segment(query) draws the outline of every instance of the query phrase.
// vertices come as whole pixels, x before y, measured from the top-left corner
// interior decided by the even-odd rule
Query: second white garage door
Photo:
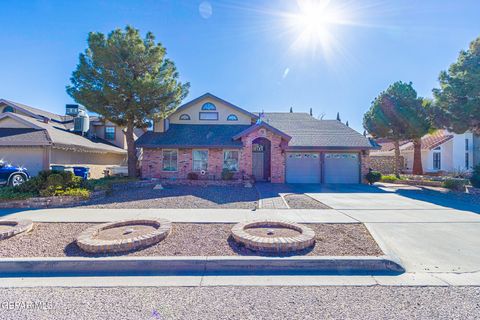
[[[320,157],[319,153],[287,153],[286,170],[286,179],[287,183],[320,183]]]
[[[325,172],[325,176],[324,183],[350,183],[354,184],[359,183],[359,174],[360,170],[359,163],[359,158],[358,154],[354,153],[326,153],[325,156],[324,168]]]

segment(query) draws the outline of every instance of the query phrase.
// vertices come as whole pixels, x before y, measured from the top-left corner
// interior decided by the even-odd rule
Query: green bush
[[[467,183],[467,181],[462,179],[447,179],[443,182],[442,186],[445,188],[447,188],[456,191],[463,191],[465,190],[465,186]]]
[[[230,169],[224,168],[222,171],[221,176],[223,181],[224,180],[232,180],[234,175],[234,172],[229,170]]]
[[[73,172],[63,171],[53,171],[50,170],[46,171],[41,171],[37,176],[32,178],[21,185],[14,188],[14,192],[18,194],[28,194],[27,198],[34,196],[44,196],[42,197],[52,196],[69,195],[66,190],[76,190],[82,188],[86,191],[89,190],[84,189],[82,177],[74,176]]]
[[[382,177],[382,175],[380,172],[374,171],[370,169],[366,176],[365,177],[369,183],[371,185],[376,182],[380,181]]]
[[[398,180],[399,180],[395,175],[391,174],[389,175],[382,175],[381,180],[383,182],[392,183]]]
[[[59,189],[55,190],[54,194],[52,195],[57,196],[72,196],[81,197],[86,199],[90,197],[90,191],[86,189],[82,188],[68,188],[65,190]]]
[[[17,189],[18,188],[10,187],[3,187],[1,188],[0,189],[0,201],[19,200],[21,200],[29,198],[35,196],[35,194],[30,192],[22,192]]]
[[[79,184],[76,186],[67,186],[73,188],[83,187],[92,190],[107,190],[111,189],[112,184],[118,184],[131,182],[139,180],[137,178],[125,177],[106,177],[98,179],[91,179],[84,181],[79,177],[74,177],[73,181],[77,179],[74,178],[79,178]]]
[[[471,177],[470,180],[470,184],[471,182],[472,186],[476,188],[480,188],[480,165],[476,165],[478,166],[475,166]]]

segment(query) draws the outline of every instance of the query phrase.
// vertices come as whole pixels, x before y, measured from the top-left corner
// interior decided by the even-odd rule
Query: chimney
[[[43,118],[43,122],[47,124],[48,124],[50,119],[46,117],[41,117]]]

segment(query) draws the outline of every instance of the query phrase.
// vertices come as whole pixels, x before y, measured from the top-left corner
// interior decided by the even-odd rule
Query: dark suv
[[[17,186],[23,183],[28,180],[30,176],[25,168],[20,167],[8,164],[0,160],[0,186],[8,185],[9,186]]]

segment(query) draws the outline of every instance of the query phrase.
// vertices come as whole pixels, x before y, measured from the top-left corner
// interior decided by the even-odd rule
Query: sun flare
[[[346,12],[340,8],[333,6],[329,0],[297,0],[298,11],[289,15],[288,18],[289,27],[294,31],[296,37],[294,41],[293,46],[298,49],[302,49],[306,48],[315,52],[319,49],[327,55],[331,54],[336,44],[335,33],[335,27],[345,23],[346,19]]]

